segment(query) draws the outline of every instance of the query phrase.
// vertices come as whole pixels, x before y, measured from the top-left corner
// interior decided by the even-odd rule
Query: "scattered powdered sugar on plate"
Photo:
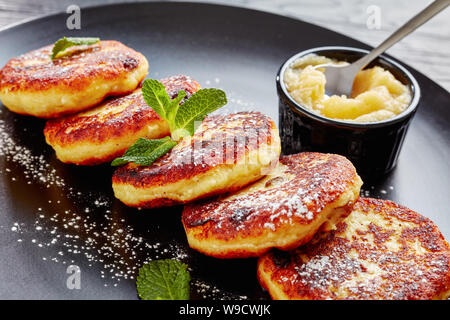
[[[45,205],[36,207],[32,215],[14,217],[15,221],[0,228],[16,235],[19,245],[34,247],[44,263],[57,263],[65,265],[78,264],[84,267],[100,270],[99,276],[103,281],[105,287],[117,287],[121,281],[128,280],[134,281],[138,273],[138,269],[145,263],[155,259],[175,259],[186,262],[189,258],[187,246],[176,241],[161,241],[145,239],[146,231],[137,230],[124,218],[115,211],[114,196],[107,197],[101,193],[81,191],[72,186],[63,178],[46,158],[45,152],[40,154],[19,142],[13,134],[10,119],[0,119],[0,158],[5,159],[0,170],[11,183],[24,183],[32,188],[36,185],[39,190],[49,190],[49,194],[57,195],[56,198],[41,199]],[[216,287],[193,279],[193,287],[201,297],[224,299],[231,297]]]
[[[210,114],[212,115],[219,114],[223,114],[236,113],[242,111],[258,111],[258,109],[254,102],[248,101],[240,94],[232,90],[227,88],[228,89],[223,88],[223,83],[219,77],[214,77],[216,78],[204,80],[204,87],[206,88],[213,87],[219,89],[225,90],[227,95],[227,104],[223,107]]]
[[[101,278],[105,279],[105,286],[115,286],[123,279],[135,279],[138,270],[144,263],[156,259],[173,258],[183,261],[188,257],[184,248],[175,243],[148,242],[141,236],[136,236],[133,227],[127,225],[124,218],[117,220],[111,217],[111,211],[107,208],[101,223],[88,214],[95,210],[86,206],[84,214],[79,214],[70,210],[54,213],[48,213],[38,208],[33,225],[26,225],[16,221],[11,227],[11,231],[16,232],[20,237],[17,242],[27,241],[36,247],[49,249],[42,252],[42,260],[65,264],[72,264],[80,260],[77,256],[81,256],[90,268],[95,263],[103,265],[103,269],[100,273]],[[102,200],[98,200],[98,204],[103,204]],[[32,236],[28,235],[29,231]]]
[[[364,197],[368,197],[385,199],[389,199],[392,197],[391,194],[395,189],[393,185],[388,185],[380,186],[370,185],[366,186],[364,184],[361,189],[360,196]]]
[[[199,280],[191,281],[191,287],[195,288],[195,290],[199,296],[203,299],[210,300],[248,300],[248,297],[243,295],[235,295],[226,293],[219,289],[215,285],[211,285]]]

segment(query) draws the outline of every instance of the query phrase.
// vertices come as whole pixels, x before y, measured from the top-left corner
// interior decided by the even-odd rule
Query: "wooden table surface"
[[[373,46],[378,44],[390,34],[431,2],[422,0],[399,0],[395,1],[387,0],[213,0],[208,2],[234,5],[266,11],[296,18],[328,28],[359,40]],[[425,74],[443,87],[448,91],[450,90],[450,7],[441,13],[390,49],[388,53],[396,57]],[[82,7],[107,3],[130,2],[128,0],[0,0],[0,27],[2,27],[41,15],[64,11],[70,4],[76,4]],[[367,23],[373,8],[380,11],[380,29],[368,28]]]

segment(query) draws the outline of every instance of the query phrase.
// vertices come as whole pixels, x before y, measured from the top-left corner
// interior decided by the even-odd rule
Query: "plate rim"
[[[81,10],[96,10],[107,7],[125,7],[139,5],[145,6],[148,5],[175,5],[179,4],[188,5],[210,7],[222,7],[251,12],[251,13],[262,14],[273,16],[283,19],[287,19],[293,22],[299,22],[311,25],[313,26],[341,36],[346,37],[363,45],[365,47],[359,47],[359,49],[373,49],[374,47],[365,42],[347,35],[317,24],[312,22],[305,21],[299,18],[293,16],[276,13],[264,10],[240,6],[233,4],[211,3],[203,0],[197,2],[178,0],[161,1],[138,1],[110,3],[83,6],[79,6]],[[55,12],[39,15],[35,17],[26,18],[23,20],[9,24],[0,28],[0,37],[6,32],[25,25],[41,20],[50,19],[55,17],[65,15],[64,11]],[[450,92],[441,85],[420,71],[392,55],[383,53],[383,55],[395,61],[404,67],[424,77],[432,82],[446,93],[450,97]]]

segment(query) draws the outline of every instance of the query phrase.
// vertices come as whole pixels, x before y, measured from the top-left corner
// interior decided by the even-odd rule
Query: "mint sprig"
[[[146,79],[143,84],[142,91],[144,99],[149,106],[163,119],[168,121],[172,139],[177,141],[184,136],[193,135],[195,129],[193,124],[197,121],[201,121],[210,113],[225,105],[227,102],[225,93],[221,90],[217,89],[201,89],[195,93],[181,105],[179,104],[186,95],[184,91],[180,91],[175,99],[171,99],[167,93],[163,84],[156,80],[150,79]]]
[[[185,91],[181,90],[178,94],[177,97],[172,100],[167,93],[164,85],[158,81],[153,79],[148,79],[143,82],[142,92],[144,99],[149,106],[163,119],[169,121],[169,128],[173,129],[173,120],[178,109],[179,105],[181,101],[186,95]]]
[[[52,60],[58,57],[59,57],[63,56],[65,52],[64,51],[70,47],[78,45],[90,45],[98,43],[100,39],[96,37],[63,37],[56,41],[53,47],[51,57]]]
[[[177,140],[188,135],[193,135],[195,130],[194,126],[195,122],[200,122],[210,113],[225,105],[227,102],[225,93],[221,90],[212,88],[213,89],[202,89],[193,94],[184,104],[179,107],[173,120],[174,121],[173,126],[174,130],[171,133],[173,139]]]
[[[152,164],[153,162],[172,149],[177,143],[168,137],[166,137],[159,139],[149,139],[141,138],[128,149],[123,156],[115,159],[111,164],[113,166],[120,166],[125,164],[131,162],[141,165],[147,166]]]
[[[187,265],[177,260],[168,259],[151,261],[140,268],[136,284],[139,297],[144,300],[188,300],[190,296],[190,275],[187,269]]]
[[[111,164],[115,166],[123,165],[129,162],[133,162],[140,165],[149,165],[173,148],[181,138],[189,135],[193,136],[195,129],[195,122],[203,120],[207,115],[223,106],[227,103],[226,95],[222,90],[216,89],[201,89],[188,98],[182,105],[181,102],[186,96],[186,91],[180,90],[176,98],[171,99],[167,93],[163,84],[156,80],[152,79],[148,79],[143,82],[142,89],[143,98],[146,102],[160,117],[168,122],[171,136],[160,139],[148,139],[142,138],[132,145],[123,156],[114,160]]]

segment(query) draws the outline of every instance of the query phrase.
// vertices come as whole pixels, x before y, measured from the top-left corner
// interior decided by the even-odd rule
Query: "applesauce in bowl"
[[[321,47],[301,52],[288,59],[281,67],[277,75],[277,88],[279,99],[279,124],[282,143],[282,153],[287,154],[308,151],[315,151],[341,154],[350,159],[364,179],[378,179],[396,167],[398,158],[407,130],[420,101],[420,90],[416,80],[405,68],[391,59],[381,55],[356,76],[351,96],[328,96],[325,91],[325,77],[322,70],[313,68],[312,66],[325,63],[348,64],[356,60],[369,51],[348,47]]]
[[[315,70],[314,66],[322,64],[347,65],[349,62],[339,61],[314,54],[309,54],[295,61],[286,69],[283,80],[287,90],[294,100],[313,111],[326,117],[334,119],[339,119],[358,122],[374,122],[395,117],[406,109],[410,104],[412,97],[408,86],[403,84],[395,78],[393,74],[379,66],[375,66],[359,71],[355,78],[352,91],[349,97],[336,95],[330,96],[326,95],[325,90],[326,78],[321,68]]]

